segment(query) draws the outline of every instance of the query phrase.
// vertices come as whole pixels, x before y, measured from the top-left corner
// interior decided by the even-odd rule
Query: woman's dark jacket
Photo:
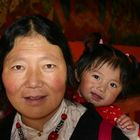
[[[102,120],[102,119],[99,115],[95,110],[93,107],[89,107],[88,109],[83,115],[80,119],[70,139],[71,140],[98,140],[98,132],[100,124]],[[16,112],[13,112],[13,114],[11,114],[4,119],[4,120],[0,122],[0,139],[2,138],[4,140],[10,140],[10,138],[13,122]],[[115,127],[114,127],[112,131],[112,140],[127,140],[129,139],[125,136],[123,134],[121,130]]]

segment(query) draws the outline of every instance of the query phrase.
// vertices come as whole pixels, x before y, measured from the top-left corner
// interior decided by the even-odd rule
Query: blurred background
[[[35,13],[40,14],[49,18],[57,23],[63,30],[67,38],[71,41],[79,40],[83,40],[86,35],[91,32],[99,32],[103,35],[104,41],[114,44],[118,44],[131,45],[140,46],[140,11],[139,13],[140,5],[140,0],[0,0],[0,33],[2,33],[6,26],[11,23],[15,19],[21,17],[19,16],[27,15]]]

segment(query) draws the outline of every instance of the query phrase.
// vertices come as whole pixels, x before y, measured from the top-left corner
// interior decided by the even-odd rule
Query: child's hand
[[[136,129],[136,127],[134,122],[133,119],[132,121],[130,117],[124,114],[122,115],[118,118],[116,120],[117,125],[123,132],[127,133],[133,131],[137,130]]]

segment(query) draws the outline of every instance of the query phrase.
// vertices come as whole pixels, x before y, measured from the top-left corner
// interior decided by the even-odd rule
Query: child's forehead
[[[107,79],[111,79],[117,81],[119,81],[120,83],[121,77],[121,72],[119,67],[114,68],[113,66],[106,63],[105,64],[99,65],[96,67],[91,67],[93,68],[89,69],[89,73],[92,73],[97,72],[97,73],[102,75],[103,77],[107,77]]]
[[[118,70],[121,71],[120,66],[118,65],[113,64],[115,63],[111,63],[108,61],[106,62],[104,61],[100,62],[96,62],[91,65],[89,69],[91,70],[100,69],[105,66],[106,66],[106,69]]]

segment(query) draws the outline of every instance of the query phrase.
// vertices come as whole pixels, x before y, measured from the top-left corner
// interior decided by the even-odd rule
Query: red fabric
[[[115,119],[119,117],[123,114],[121,110],[118,106],[110,105],[110,106],[96,107],[97,112],[102,116],[102,118],[110,122],[114,125],[116,124]]]
[[[100,125],[99,131],[98,140],[112,140],[112,131],[113,125],[112,124],[105,120],[103,120]]]
[[[86,103],[86,101],[80,94],[76,93],[73,97],[73,99],[74,101],[79,103],[82,104]]]

